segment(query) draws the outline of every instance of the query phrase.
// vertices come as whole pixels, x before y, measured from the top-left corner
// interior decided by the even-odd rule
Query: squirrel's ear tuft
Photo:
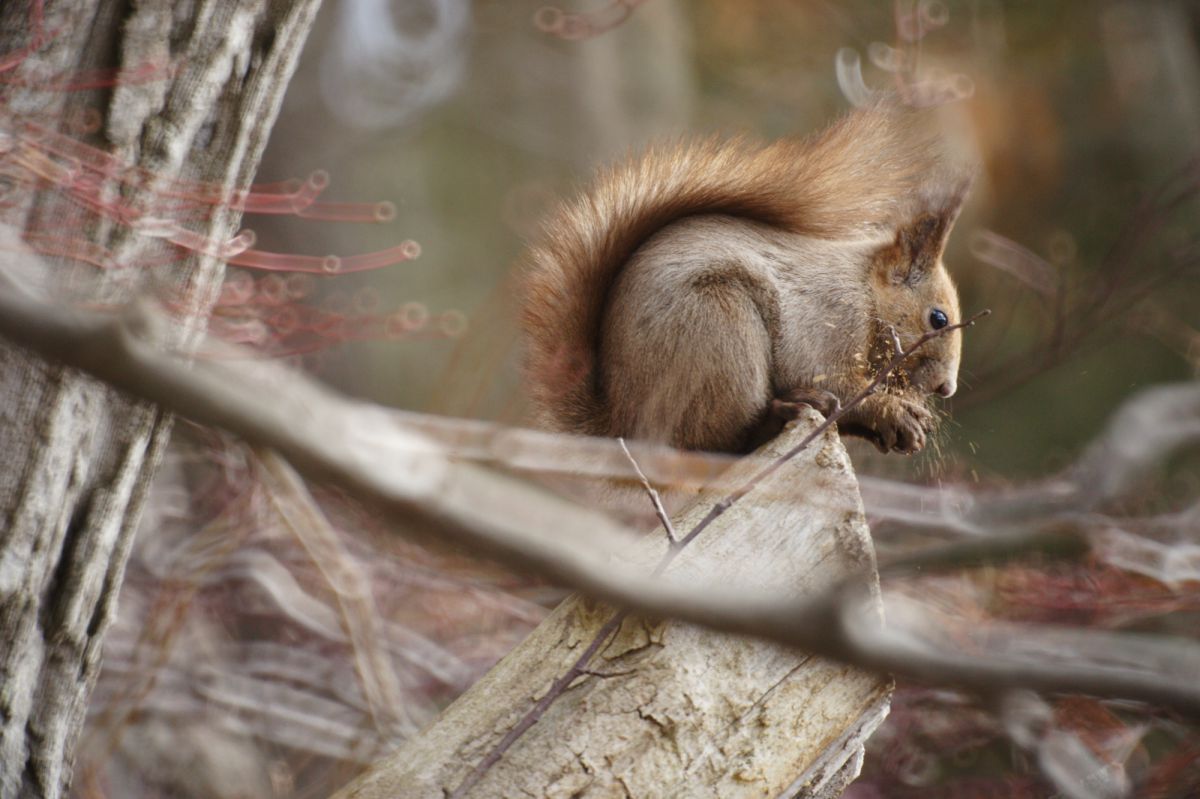
[[[926,198],[910,217],[898,226],[893,244],[887,248],[890,252],[883,259],[889,270],[889,278],[892,282],[911,284],[918,282],[935,267],[945,248],[951,229],[960,212],[972,181],[971,177],[962,177],[943,183],[936,199]]]

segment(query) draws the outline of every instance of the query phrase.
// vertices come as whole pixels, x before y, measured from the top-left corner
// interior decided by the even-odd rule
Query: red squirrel
[[[808,403],[826,413],[860,393],[892,351],[892,330],[905,347],[924,334],[961,321],[957,291],[940,257],[969,185],[967,171],[953,164],[921,112],[879,105],[850,113],[813,137],[762,144],[742,139],[702,139],[653,148],[638,158],[600,172],[590,189],[559,207],[526,255],[523,276],[523,326],[527,341],[527,373],[538,422],[549,430],[657,441],[685,449],[744,452]],[[883,451],[910,453],[922,450],[935,422],[925,398],[955,394],[962,333],[956,330],[929,341],[877,391],[838,419],[841,433],[866,437]]]

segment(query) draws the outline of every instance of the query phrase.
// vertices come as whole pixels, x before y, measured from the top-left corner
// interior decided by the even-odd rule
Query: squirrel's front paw
[[[934,415],[920,402],[888,394],[870,396],[846,415],[845,432],[867,438],[883,453],[893,451],[909,454],[921,451],[934,427]]]

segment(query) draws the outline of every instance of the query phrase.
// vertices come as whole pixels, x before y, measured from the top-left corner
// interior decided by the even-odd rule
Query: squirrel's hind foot
[[[797,388],[785,392],[771,400],[761,421],[750,431],[744,451],[751,451],[777,436],[781,431],[786,423],[799,418],[802,407],[811,407],[823,416],[827,418],[840,408],[840,400],[836,395],[823,389]]]
[[[770,415],[785,422],[794,420],[799,417],[801,406],[811,407],[823,416],[827,418],[840,408],[840,400],[836,395],[827,390],[812,388],[797,388],[785,392],[779,397],[772,399],[769,408]]]

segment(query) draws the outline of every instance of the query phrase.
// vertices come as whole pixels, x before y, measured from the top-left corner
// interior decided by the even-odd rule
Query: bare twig
[[[586,667],[603,646],[617,633],[621,624],[628,615],[628,611],[618,611],[601,627],[571,668],[555,681],[547,692],[533,706],[476,765],[446,799],[462,799],[504,755],[520,738],[525,732],[542,718],[547,710],[577,678],[590,673]]]
[[[678,537],[657,490],[653,487],[630,451],[623,437],[618,437],[618,442],[654,505],[655,511],[667,534],[669,542],[673,545],[678,543]]]

